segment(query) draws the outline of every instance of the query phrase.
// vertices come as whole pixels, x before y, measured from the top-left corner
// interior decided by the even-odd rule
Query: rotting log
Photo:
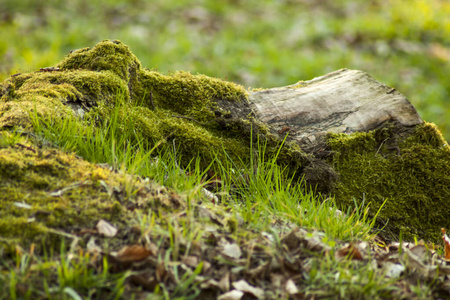
[[[61,119],[70,116],[82,117],[93,113],[97,114],[95,120],[108,120],[120,94],[124,105],[119,117],[124,126],[134,126],[145,139],[175,144],[187,163],[196,155],[201,154],[201,163],[208,166],[212,158],[223,156],[222,148],[226,150],[228,156],[249,163],[250,143],[267,142],[267,155],[278,153],[278,163],[321,193],[334,196],[339,206],[345,210],[357,204],[370,203],[370,216],[374,215],[387,198],[386,204],[378,216],[378,224],[395,239],[401,231],[405,239],[411,239],[415,236],[428,240],[439,241],[441,227],[450,227],[450,149],[435,125],[423,122],[410,102],[397,91],[378,82],[364,72],[344,69],[310,80],[283,87],[249,92],[239,85],[203,75],[193,75],[187,72],[177,72],[167,75],[143,68],[127,46],[119,41],[103,41],[95,46],[74,51],[53,68],[12,76],[0,84],[0,130],[10,130],[19,127],[30,128],[30,110],[44,117]],[[30,186],[13,182],[23,177],[24,169],[10,160],[12,148],[0,142],[0,217],[7,215],[16,196],[10,193],[43,194],[45,190],[63,188],[49,181]],[[37,167],[25,171],[38,173],[46,170]],[[14,221],[19,226],[26,218],[19,216]],[[47,209],[36,204],[38,211]],[[283,139],[287,140],[278,152]],[[0,224],[0,231],[8,229]]]
[[[401,93],[377,81],[365,72],[354,70],[342,69],[314,79],[283,87],[268,89],[251,93],[249,97],[250,106],[255,111],[258,118],[279,133],[289,132],[289,137],[304,149],[314,148],[325,138],[328,133],[348,133],[370,131],[381,127],[387,122],[397,122],[404,126],[415,126],[423,123],[415,108]]]

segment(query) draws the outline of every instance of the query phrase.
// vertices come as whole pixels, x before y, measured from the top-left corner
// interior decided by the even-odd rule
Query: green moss
[[[100,219],[107,220],[119,229],[126,226],[135,216],[134,209],[163,209],[161,203],[169,203],[170,192],[154,184],[126,174],[117,173],[78,158],[72,153],[67,153],[55,148],[41,146],[33,139],[22,137],[7,131],[2,131],[0,135],[0,248],[10,249],[16,244],[26,247],[34,243],[39,247],[46,241],[45,245],[50,248],[59,247],[61,236],[54,232],[63,232],[79,236],[84,229],[92,230]],[[109,238],[108,243],[123,243],[124,236],[120,236],[116,240]]]
[[[363,196],[370,205],[372,214],[376,212],[385,199],[388,199],[378,218],[380,227],[388,224],[384,231],[392,234],[388,237],[397,239],[401,230],[405,239],[411,240],[414,236],[435,242],[440,240],[440,227],[450,227],[450,148],[446,143],[434,124],[426,123],[416,127],[412,132],[408,129],[399,130],[408,133],[402,137],[399,133],[398,127],[392,126],[366,133],[342,134],[329,134],[328,144],[335,153],[332,163],[341,177],[334,190],[337,202],[344,208],[351,206],[355,197],[360,203]]]
[[[222,126],[241,134],[244,128],[250,137],[251,125],[236,127],[240,120],[226,120],[216,116],[222,113],[216,101],[229,101],[246,102],[247,92],[239,85],[203,75],[193,75],[187,72],[176,72],[167,76],[142,68],[140,63],[127,46],[120,42],[106,40],[90,48],[80,49],[69,54],[57,67],[60,71],[38,72],[11,77],[0,85],[0,127],[26,126],[30,123],[29,112],[36,110],[39,116],[60,118],[67,114],[73,114],[72,106],[88,111],[93,108],[100,115],[102,120],[108,120],[119,95],[123,96],[124,101],[129,105],[124,106],[122,118],[125,126],[136,126],[136,130],[149,140],[160,140],[167,137],[169,142],[174,141],[182,147],[181,152],[187,161],[199,153],[206,153],[209,158],[214,157],[214,152],[222,150],[222,145],[235,157],[243,157],[244,148],[248,146],[248,139],[244,141],[238,137],[225,136]],[[130,115],[136,120],[127,123]]]
[[[63,119],[72,115],[82,116],[89,122],[80,122],[84,127],[107,122],[117,113],[116,107],[120,107],[118,119],[121,123],[118,130],[134,129],[137,138],[144,138],[151,146],[156,140],[167,143],[181,155],[180,166],[184,167],[200,154],[202,166],[207,167],[213,158],[224,159],[229,156],[237,163],[249,164],[250,160],[249,146],[252,142],[255,153],[258,143],[267,143],[266,158],[278,153],[281,142],[277,135],[271,133],[269,128],[253,118],[247,100],[247,93],[242,86],[203,75],[193,75],[188,72],[176,72],[166,75],[142,68],[140,63],[127,46],[118,41],[105,40],[91,48],[80,49],[71,53],[53,69],[13,76],[0,84],[0,128],[30,127],[30,112],[34,112],[45,119]],[[100,184],[101,180],[113,186],[122,186],[121,177],[55,149],[41,149],[28,140],[20,142],[4,133],[0,142],[0,173],[3,179],[0,188],[0,217],[6,220],[0,231],[10,241],[20,235],[20,225],[14,231],[5,225],[13,223],[31,227],[33,231],[29,242],[37,241],[41,236],[47,234],[46,228],[70,228],[80,226],[91,226],[101,218],[116,220],[124,211],[122,202],[114,200]],[[313,157],[305,154],[297,145],[286,142],[279,153],[278,162],[299,178],[306,169],[317,178],[309,177],[311,183],[329,186],[329,179],[321,180],[328,166],[319,164]],[[33,207],[29,210],[14,204],[23,201]],[[50,193],[69,187],[61,196],[55,197]]]
[[[110,201],[101,201],[109,199],[108,194],[95,186],[95,182],[91,180],[93,176],[100,168],[77,158],[72,154],[68,154],[55,149],[41,149],[27,140],[20,142],[0,147],[0,221],[0,235],[5,240],[13,240],[20,239],[27,244],[38,241],[46,232],[48,228],[67,228],[81,226],[91,226],[101,218],[113,219]],[[106,175],[102,179],[111,184],[120,186],[120,178],[106,170],[101,169]],[[0,144],[6,145],[2,142],[12,134],[3,131],[0,140]],[[51,193],[65,188],[68,190],[59,196],[52,195]]]

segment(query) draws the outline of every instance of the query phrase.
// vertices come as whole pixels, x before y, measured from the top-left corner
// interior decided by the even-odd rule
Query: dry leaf
[[[99,233],[102,234],[107,237],[114,237],[117,233],[117,229],[112,225],[106,221],[101,219],[97,224],[96,227]]]
[[[232,284],[234,288],[243,292],[250,294],[255,297],[259,299],[263,299],[264,297],[264,292],[261,288],[257,288],[250,285],[244,280],[239,280],[241,281],[233,282]]]
[[[285,287],[285,291],[289,294],[291,295],[299,293],[299,290],[295,284],[292,279],[290,279],[286,282]]]
[[[284,276],[280,274],[270,274],[270,279],[271,283],[275,289],[276,287],[277,289],[281,287],[281,284],[283,280]]]
[[[232,243],[228,242],[225,238],[221,238],[219,242],[220,248],[221,253],[231,258],[238,259],[242,256],[242,252],[240,248],[236,243]]]
[[[218,300],[239,300],[243,297],[244,293],[244,292],[237,290],[233,290],[231,291],[221,295],[216,299]]]
[[[156,270],[156,277],[159,282],[165,282],[170,276],[166,269],[163,261],[162,261],[157,265]]]
[[[181,261],[188,266],[193,268],[197,267],[198,263],[198,257],[194,256],[185,256],[187,257],[182,257]]]
[[[324,252],[328,251],[332,248],[321,240],[325,237],[325,234],[321,232],[314,232],[310,234],[305,230],[300,228],[301,229],[294,229],[288,234],[282,238],[281,242],[287,246],[290,251],[294,250],[301,246],[311,251],[316,252]]]
[[[202,194],[207,198],[214,204],[217,204],[219,201],[218,197],[213,193],[204,188],[202,190]]]
[[[203,289],[220,289],[219,284],[216,280],[212,279],[208,279],[200,284],[200,288]]]
[[[103,250],[97,245],[96,246],[95,239],[92,237],[91,237],[88,242],[86,248],[87,246],[87,251],[91,253],[99,253]]]
[[[446,259],[450,260],[450,239],[446,233],[446,229],[445,228],[441,228],[441,230],[443,234],[442,238],[444,242],[445,259]]]
[[[207,272],[207,271],[211,269],[211,263],[210,263],[207,261],[203,261],[203,265],[202,272],[203,274]]]
[[[270,271],[269,268],[269,267],[271,263],[270,261],[266,262],[261,262],[262,264],[255,268],[248,271],[247,273],[250,277],[254,279],[257,278],[262,278],[265,274],[266,272]]]
[[[130,246],[126,246],[121,249],[115,256],[116,260],[123,263],[137,262],[142,260],[146,258],[151,255],[154,255],[153,251],[149,250],[148,250],[144,247],[140,245],[134,245]]]
[[[230,287],[230,273],[228,272],[226,272],[223,276],[218,284],[219,289],[223,292],[225,292],[229,291]]]
[[[131,274],[128,278],[129,281],[136,285],[141,286],[147,290],[151,291],[155,289],[158,284],[158,283],[153,275],[152,277],[148,272],[143,272],[145,273],[137,274]]]
[[[385,271],[385,276],[391,278],[399,278],[404,270],[405,272],[405,268],[404,266],[400,264],[396,264],[391,262],[384,262],[383,264],[383,268]]]
[[[358,248],[353,244],[349,244],[348,246],[342,248],[337,251],[336,256],[338,258],[348,257],[349,259],[356,260],[363,260],[363,257]]]

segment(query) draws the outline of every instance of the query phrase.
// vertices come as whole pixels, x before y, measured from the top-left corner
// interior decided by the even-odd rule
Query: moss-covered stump
[[[340,175],[340,179],[335,187],[334,192],[337,201],[344,208],[352,205],[355,197],[360,204],[364,199],[366,204],[370,204],[373,215],[386,199],[386,203],[378,217],[379,228],[385,226],[384,235],[390,239],[398,239],[401,232],[405,240],[410,240],[417,237],[438,242],[441,237],[440,227],[450,227],[450,148],[435,125],[431,123],[425,123],[412,128],[402,128],[396,124],[390,124],[381,129],[348,135],[344,134],[330,134],[327,142],[334,155],[330,161]]]
[[[36,112],[41,117],[59,118],[73,114],[84,117],[88,113],[94,113],[106,122],[119,97],[127,104],[123,109],[123,116],[132,116],[134,126],[144,138],[155,142],[162,141],[175,145],[182,159],[181,164],[185,165],[200,152],[203,158],[202,164],[207,166],[213,157],[225,158],[224,151],[237,162],[242,161],[247,164],[250,158],[249,145],[256,142],[267,143],[267,154],[276,153],[281,141],[268,130],[266,125],[254,118],[247,100],[248,94],[242,86],[203,75],[193,75],[188,72],[177,72],[167,75],[143,68],[140,63],[127,46],[120,42],[106,40],[93,47],[73,51],[55,67],[44,68],[36,72],[24,74],[15,74],[0,84],[0,128],[8,128],[18,126],[26,127],[30,125],[30,111]],[[328,168],[292,143],[280,151],[279,162],[294,170],[300,178],[305,168],[314,169],[319,173],[333,172]],[[330,181],[321,184],[322,190],[329,190]],[[123,117],[123,126],[128,126],[125,119],[131,119]],[[312,177],[312,184],[317,184]]]
[[[408,240],[416,235],[427,240],[439,240],[439,227],[450,227],[450,211],[448,206],[450,179],[450,165],[449,148],[436,128],[429,124],[424,124],[411,105],[398,92],[383,85],[378,93],[382,99],[392,100],[393,105],[381,104],[381,114],[377,109],[376,126],[365,126],[365,119],[371,117],[371,107],[379,100],[364,96],[364,117],[348,118],[362,106],[345,106],[350,102],[345,99],[343,107],[348,109],[336,114],[327,105],[327,114],[318,113],[328,95],[341,95],[349,89],[355,97],[360,94],[349,86],[329,91],[320,87],[312,89],[320,80],[299,83],[281,90],[300,95],[312,90],[320,92],[320,97],[313,97],[318,108],[312,107],[283,119],[287,115],[275,106],[273,111],[280,110],[276,118],[272,118],[270,109],[264,113],[273,122],[260,117],[248,99],[249,93],[241,86],[215,78],[183,72],[177,72],[167,75],[143,68],[127,46],[118,41],[106,40],[93,47],[73,51],[56,66],[25,74],[15,74],[0,84],[0,126],[3,130],[13,128],[32,129],[31,122],[33,114],[45,119],[73,116],[99,124],[108,122],[120,98],[122,127],[133,126],[140,136],[153,143],[166,143],[174,147],[181,156],[181,167],[185,166],[200,153],[202,165],[207,166],[213,158],[221,159],[227,155],[237,162],[250,163],[250,144],[255,152],[258,141],[267,143],[266,156],[277,152],[284,138],[289,134],[278,156],[278,162],[321,192],[334,194],[338,203],[345,209],[354,205],[353,197],[361,204],[363,195],[373,214],[388,199],[379,216],[379,223],[396,238],[401,231]],[[1,164],[1,196],[2,231],[12,233],[5,238],[14,239],[12,224],[23,226],[25,236],[34,236],[32,228],[39,226],[57,228],[62,225],[75,224],[80,217],[92,223],[102,216],[111,220],[120,216],[120,206],[99,185],[104,170],[63,153],[56,149],[39,151],[30,141],[10,144],[6,143],[8,133],[3,133]],[[55,199],[50,193],[72,185],[77,187],[66,196]],[[344,70],[322,77],[327,80],[353,73]],[[54,205],[56,210],[63,213],[46,217],[48,205]],[[281,89],[269,89],[261,93],[269,98]],[[92,193],[92,197],[85,203],[80,203],[78,197]],[[289,121],[301,126],[307,125],[307,129],[292,130]],[[326,126],[317,126],[318,115],[323,115]],[[367,78],[355,84],[372,83],[373,79]],[[286,112],[293,112],[292,106],[285,105]],[[71,209],[63,212],[63,205],[69,205]],[[120,181],[119,177],[108,176],[112,180]],[[45,223],[33,222],[42,217]],[[366,95],[371,95],[372,90],[369,86]],[[92,208],[77,214],[84,207]],[[303,106],[296,102],[296,110]],[[399,109],[406,113],[398,115]]]
[[[39,249],[42,245],[59,248],[62,237],[72,234],[80,235],[83,230],[92,230],[101,219],[107,220],[120,229],[126,229],[132,214],[137,209],[143,209],[151,207],[170,207],[173,194],[165,188],[145,181],[137,177],[124,173],[114,172],[107,168],[87,162],[71,153],[67,153],[55,148],[43,145],[34,138],[27,138],[12,132],[2,131],[0,135],[0,251],[17,245],[28,246],[34,243]],[[126,230],[122,230],[124,234],[119,238],[126,239]]]

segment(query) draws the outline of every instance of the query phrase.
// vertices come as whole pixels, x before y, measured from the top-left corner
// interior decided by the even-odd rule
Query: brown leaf
[[[163,261],[159,262],[156,269],[156,277],[159,282],[166,282],[167,280],[170,276],[166,269]]]
[[[203,274],[207,272],[207,271],[211,269],[211,263],[210,263],[207,261],[203,261],[203,265],[202,272]]]
[[[182,257],[181,261],[188,266],[193,268],[197,267],[198,263],[198,257],[194,256],[185,256],[187,257]]]
[[[222,292],[226,292],[230,290],[230,273],[228,272],[226,272],[221,279],[218,284],[218,286]]]
[[[278,274],[272,273],[274,274],[270,274],[270,280],[273,287],[277,289],[281,287],[281,284],[283,280],[284,276],[280,274]]]
[[[132,283],[136,285],[141,286],[145,289],[151,291],[155,289],[158,284],[154,276],[150,276],[152,275],[148,273],[150,272],[143,272],[145,273],[137,274],[133,274],[128,277],[128,280]]]
[[[446,233],[446,229],[445,228],[441,228],[441,230],[443,234],[442,238],[444,242],[445,259],[446,259],[450,260],[450,239],[447,235]]]
[[[247,273],[252,279],[261,278],[268,272],[270,272],[269,267],[271,263],[270,261],[266,262],[262,262],[263,264],[255,268],[248,271]]]
[[[349,245],[343,248],[339,249],[337,253],[336,252],[336,257],[339,258],[348,257],[349,259],[356,260],[363,260],[363,257],[358,248],[353,244],[349,244]]]
[[[287,246],[289,250],[293,250],[299,247],[304,247],[309,250],[315,252],[324,252],[328,251],[332,248],[321,240],[326,236],[321,232],[314,232],[309,234],[306,230],[299,228],[293,230],[288,234],[282,238],[281,242]]]
[[[121,249],[115,256],[116,260],[123,263],[128,263],[141,261],[151,255],[154,255],[153,251],[149,250],[144,247],[140,245],[134,245],[130,246],[126,246]]]

